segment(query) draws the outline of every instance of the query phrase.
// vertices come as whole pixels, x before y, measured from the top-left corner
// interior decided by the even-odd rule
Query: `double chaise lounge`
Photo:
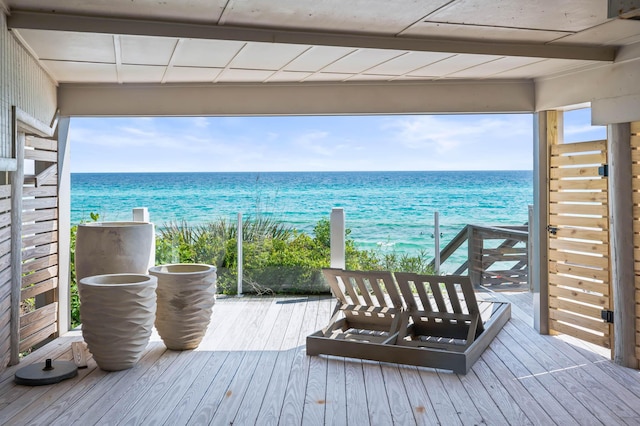
[[[393,273],[386,271],[350,271],[339,269],[324,269],[323,273],[337,301],[333,314],[327,326],[307,337],[307,355],[332,355],[445,369],[465,375],[510,317],[510,304],[505,302],[477,300],[475,291],[468,276],[439,276],[408,273]]]

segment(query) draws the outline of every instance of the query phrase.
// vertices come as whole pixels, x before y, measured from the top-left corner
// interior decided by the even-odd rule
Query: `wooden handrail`
[[[472,274],[476,285],[489,283],[485,281],[496,281],[496,276],[501,276],[505,282],[521,283],[521,276],[525,280],[528,273],[528,260],[526,256],[526,249],[524,258],[517,253],[520,249],[513,249],[519,243],[528,243],[529,234],[527,225],[521,226],[489,226],[468,224],[445,246],[440,255],[442,264],[466,241],[473,237],[475,242],[469,250],[467,260],[455,270],[454,275],[462,274],[466,271],[471,276]],[[515,265],[505,271],[489,271],[489,268],[498,262],[517,261]],[[483,240],[503,240],[498,247],[484,250]],[[472,271],[469,271],[470,259],[474,259]],[[428,265],[435,267],[435,259]]]

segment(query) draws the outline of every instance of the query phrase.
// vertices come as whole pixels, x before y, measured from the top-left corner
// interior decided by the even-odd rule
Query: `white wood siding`
[[[57,93],[55,83],[7,29],[5,15],[0,12],[0,157],[13,157],[12,140],[12,119],[11,106],[15,105],[43,123],[50,123],[54,117],[57,105]],[[10,326],[10,315],[8,315],[7,304],[10,300],[11,294],[10,271],[3,262],[10,262],[10,255],[7,250],[11,243],[5,237],[0,237],[0,286],[0,338],[2,342],[0,346],[0,372],[5,368],[9,356],[10,350],[6,333]],[[10,185],[4,185],[0,200],[5,207],[0,209],[3,213],[0,219],[0,234],[4,235],[11,231],[10,224],[1,218],[10,217]],[[24,167],[21,163],[18,167]]]
[[[35,118],[45,123],[50,123],[54,116],[57,105],[56,85],[46,72],[39,66],[34,58],[20,44],[7,28],[5,15],[0,12],[0,157],[8,157],[12,156],[11,141],[11,106],[15,105]]]

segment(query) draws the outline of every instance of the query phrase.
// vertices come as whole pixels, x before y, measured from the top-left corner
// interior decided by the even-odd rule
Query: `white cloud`
[[[309,152],[324,156],[331,156],[335,150],[327,147],[330,143],[326,143],[330,133],[326,131],[319,131],[316,130],[295,136],[293,140],[293,144]]]

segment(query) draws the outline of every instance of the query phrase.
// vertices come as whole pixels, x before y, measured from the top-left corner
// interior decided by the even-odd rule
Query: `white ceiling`
[[[58,83],[250,83],[382,81],[386,82],[452,79],[533,79],[581,68],[598,66],[613,48],[640,42],[640,20],[607,19],[606,1],[600,0],[561,0],[540,2],[527,0],[244,0],[165,0],[3,0],[11,13],[8,24]]]

